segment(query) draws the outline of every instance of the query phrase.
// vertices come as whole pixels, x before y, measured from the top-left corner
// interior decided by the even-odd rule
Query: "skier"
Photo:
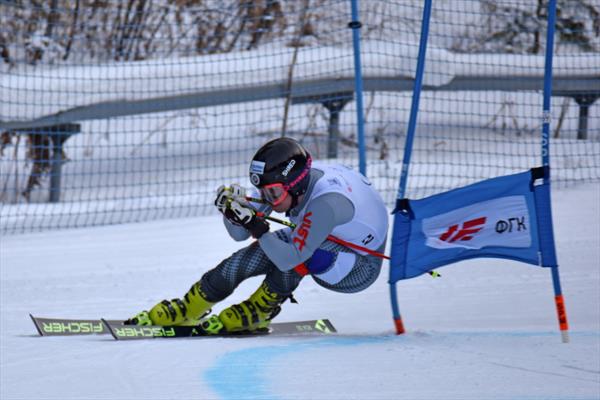
[[[251,331],[267,328],[271,320],[280,312],[282,303],[287,299],[294,301],[292,294],[304,276],[311,275],[318,284],[333,291],[351,293],[362,291],[375,282],[381,270],[382,258],[371,254],[384,252],[388,227],[387,211],[382,199],[364,176],[343,165],[328,165],[314,162],[305,148],[292,138],[278,138],[268,142],[257,151],[250,164],[250,181],[257,189],[249,191],[237,184],[217,189],[215,204],[224,217],[224,224],[230,236],[237,241],[243,241],[251,236],[257,240],[233,254],[202,276],[181,299],[165,300],[129,319],[126,323],[140,325],[200,325],[209,333]],[[214,304],[228,297],[243,280],[258,275],[265,275],[265,279],[257,290],[245,301],[226,308],[219,314],[206,318]],[[286,228],[270,232],[270,224],[265,218],[271,211],[284,212],[295,225],[294,229]],[[259,193],[262,202],[252,202]]]

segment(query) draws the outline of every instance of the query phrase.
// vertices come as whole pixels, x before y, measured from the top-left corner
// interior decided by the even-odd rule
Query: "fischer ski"
[[[72,319],[35,317],[29,314],[40,336],[69,336],[99,334],[112,334],[118,340],[133,339],[142,339],[158,337],[176,337],[209,336],[200,329],[195,327],[180,326],[174,327],[146,326],[124,325],[122,320],[112,320],[90,319]],[[250,333],[209,335],[218,337],[229,336],[252,336],[270,334],[279,334],[283,335],[296,334],[329,334],[338,332],[328,319],[303,321],[272,323],[268,331],[261,331]]]
[[[272,323],[268,329],[254,331],[252,332],[239,332],[229,333],[225,332],[217,334],[209,334],[200,327],[188,326],[146,326],[124,325],[110,321],[102,320],[106,328],[116,340],[134,340],[160,338],[209,337],[242,337],[268,335],[324,335],[333,334],[337,332],[335,328],[328,319],[322,319],[316,320],[292,322]]]
[[[110,333],[100,319],[70,319],[33,317],[33,315],[29,314],[40,336],[68,336],[79,335],[102,334],[108,334]],[[110,321],[113,323],[118,324],[122,324],[124,321]]]

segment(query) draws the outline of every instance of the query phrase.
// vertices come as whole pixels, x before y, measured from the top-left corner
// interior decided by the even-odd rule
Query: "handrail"
[[[285,83],[213,91],[132,101],[120,100],[82,106],[32,120],[12,121],[0,121],[0,130],[13,130],[26,129],[91,120],[157,112],[161,112],[282,98],[287,96]],[[449,83],[438,86],[423,85],[423,90],[434,91],[531,91],[543,89],[543,76],[478,76],[474,77],[464,76],[456,76]],[[354,92],[354,78],[343,78],[294,82],[291,97],[294,103],[311,102],[320,102],[342,96],[346,97]],[[552,95],[557,96],[575,97],[584,95],[596,98],[600,97],[600,76],[554,77]],[[411,91],[414,85],[414,79],[405,77],[363,77],[364,90],[372,92],[388,92]]]

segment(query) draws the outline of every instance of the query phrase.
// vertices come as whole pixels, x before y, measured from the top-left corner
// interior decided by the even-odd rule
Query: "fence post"
[[[26,129],[19,129],[19,131],[26,132],[32,135],[45,135],[50,139],[51,153],[48,157],[48,162],[50,165],[50,177],[49,202],[56,203],[60,201],[61,189],[63,154],[63,146],[66,140],[73,134],[80,133],[81,129],[80,124],[67,123],[49,126]]]
[[[588,133],[588,123],[589,107],[594,103],[598,96],[594,95],[586,95],[584,94],[575,96],[574,99],[577,103],[579,107],[579,114],[577,135],[577,139],[583,140],[588,138],[587,131]]]
[[[353,37],[354,60],[355,78],[356,106],[359,155],[359,171],[365,176],[367,176],[366,165],[366,148],[364,127],[363,104],[363,86],[361,62],[360,47],[360,29],[362,25],[359,19],[358,0],[351,0],[351,6],[352,20],[347,26],[352,29]]]
[[[60,201],[62,173],[63,155],[63,146],[65,141],[74,133],[80,133],[81,129],[80,124],[62,124],[45,128],[52,142],[52,154],[50,178],[50,197],[49,199],[51,203],[56,203]]]
[[[328,131],[327,158],[331,159],[338,157],[338,146],[340,133],[339,124],[339,119],[340,113],[344,107],[352,98],[352,94],[348,95],[342,95],[333,99],[326,100],[322,102],[323,106],[328,110],[330,115]]]

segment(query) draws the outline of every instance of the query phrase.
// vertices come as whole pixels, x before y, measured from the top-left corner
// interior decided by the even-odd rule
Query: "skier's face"
[[[292,196],[288,194],[281,202],[276,205],[272,205],[273,210],[280,213],[288,211],[291,207],[292,201]]]

